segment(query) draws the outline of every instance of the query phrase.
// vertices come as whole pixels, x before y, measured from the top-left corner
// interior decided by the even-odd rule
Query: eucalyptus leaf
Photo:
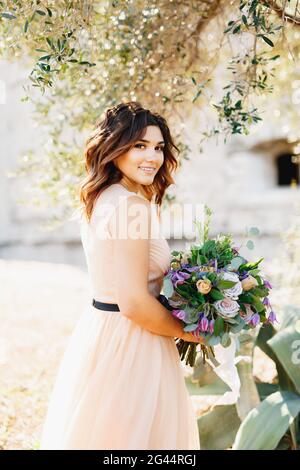
[[[185,332],[189,332],[193,331],[197,328],[198,324],[196,323],[192,324],[190,324],[185,326],[183,329]]]
[[[215,346],[220,343],[221,339],[221,337],[219,336],[212,336],[207,340],[207,344],[210,346]]]
[[[244,263],[245,263],[245,259],[239,256],[236,257],[231,260],[231,262],[229,266],[233,269],[236,270],[238,270],[240,266]]]
[[[226,331],[221,337],[221,345],[226,348],[227,347],[229,347],[231,343],[231,339],[228,333]]]
[[[172,283],[170,279],[171,278],[165,277],[163,280],[163,290],[164,294],[166,297],[170,297],[172,296],[174,292],[174,288]]]
[[[248,240],[246,244],[246,247],[251,250],[255,249],[254,248],[254,244],[252,240]]]
[[[249,231],[249,235],[254,236],[258,236],[260,233],[259,229],[256,227],[251,227]]]

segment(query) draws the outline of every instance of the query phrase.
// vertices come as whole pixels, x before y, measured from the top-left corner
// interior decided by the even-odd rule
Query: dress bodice
[[[108,236],[107,227],[108,221],[120,201],[129,196],[137,194],[130,191],[119,183],[115,183],[104,189],[96,201],[94,207],[90,222],[81,220],[81,238],[86,258],[90,281],[91,292],[93,297],[97,300],[110,303],[117,303],[116,288],[114,276],[114,263],[116,262],[114,254],[114,240]],[[148,284],[148,289],[151,295],[157,297],[162,290],[163,278],[165,272],[169,267],[171,256],[169,245],[162,233],[156,209],[155,204],[151,202],[151,220],[153,216],[159,231],[154,230],[154,234],[150,238]],[[137,195],[145,199],[141,194]]]

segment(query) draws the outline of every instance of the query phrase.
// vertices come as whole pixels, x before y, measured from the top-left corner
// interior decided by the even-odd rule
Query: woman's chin
[[[152,184],[154,180],[154,176],[152,175],[147,175],[140,177],[139,175],[138,182],[143,185],[148,185]]]

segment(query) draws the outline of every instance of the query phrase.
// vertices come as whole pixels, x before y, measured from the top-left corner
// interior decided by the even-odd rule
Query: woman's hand
[[[205,339],[202,337],[197,338],[197,337],[190,332],[185,332],[183,337],[182,335],[182,338],[183,340],[189,342],[193,342],[203,344],[205,344]]]

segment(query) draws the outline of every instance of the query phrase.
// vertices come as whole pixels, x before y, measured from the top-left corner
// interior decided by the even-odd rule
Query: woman
[[[161,116],[143,108],[136,102],[126,102],[107,110],[105,118],[88,140],[85,153],[87,176],[80,189],[80,197],[83,204],[82,239],[90,278],[92,299],[76,325],[65,352],[51,397],[42,437],[40,449],[153,449],[200,449],[196,416],[185,384],[184,375],[174,338],[183,338],[189,341],[199,342],[192,334],[183,332],[181,321],[171,315],[164,305],[160,294],[164,273],[168,269],[171,256],[168,243],[159,230],[154,233],[153,229],[159,227],[158,213],[153,208],[160,206],[166,189],[173,181],[171,173],[178,165],[172,149],[178,149],[173,142],[167,123]]]

